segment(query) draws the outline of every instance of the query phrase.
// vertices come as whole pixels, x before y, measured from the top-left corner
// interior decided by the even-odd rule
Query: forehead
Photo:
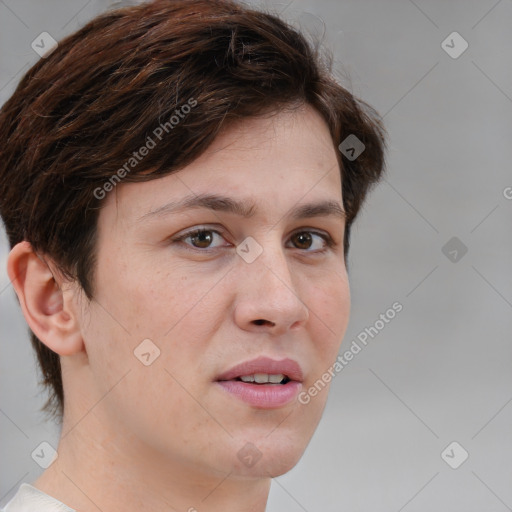
[[[309,105],[296,110],[258,118],[245,118],[229,125],[217,137],[205,152],[185,168],[169,175],[146,182],[132,183],[120,183],[106,199],[105,210],[115,205],[117,215],[129,222],[133,222],[146,212],[153,211],[169,201],[208,193],[245,199],[251,198],[251,203],[258,203],[266,209],[280,207],[284,208],[301,200],[341,200],[341,182],[339,162],[327,125],[319,113]]]

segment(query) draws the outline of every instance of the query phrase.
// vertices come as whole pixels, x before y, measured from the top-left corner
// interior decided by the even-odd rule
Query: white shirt
[[[71,508],[28,483],[22,483],[13,497],[0,512],[77,512]]]

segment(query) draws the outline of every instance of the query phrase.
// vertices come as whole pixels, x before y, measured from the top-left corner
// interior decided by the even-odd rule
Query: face
[[[334,363],[349,320],[350,294],[343,253],[344,220],[334,206],[342,210],[340,170],[327,125],[316,111],[309,107],[263,119],[245,119],[220,134],[208,151],[180,172],[144,183],[121,183],[108,195],[98,221],[98,249],[94,299],[82,309],[81,328],[91,376],[89,394],[102,399],[94,413],[122,439],[130,440],[124,448],[143,454],[152,453],[183,468],[223,476],[230,472],[234,478],[278,476],[292,468],[302,455],[320,419],[327,397],[328,385],[307,403],[300,403],[299,393],[311,387]],[[72,388],[72,376],[63,369],[64,389]]]

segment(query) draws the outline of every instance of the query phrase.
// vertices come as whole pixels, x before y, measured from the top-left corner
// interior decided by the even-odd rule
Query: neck
[[[220,473],[211,468],[205,468],[182,461],[165,459],[152,448],[144,445],[127,431],[120,431],[118,424],[114,431],[106,426],[93,412],[78,420],[65,414],[62,427],[62,434],[58,448],[58,458],[32,485],[79,512],[139,512],[144,510],[162,512],[171,510],[192,512],[196,511],[207,512],[264,512],[270,488],[270,478],[243,478],[230,473]]]

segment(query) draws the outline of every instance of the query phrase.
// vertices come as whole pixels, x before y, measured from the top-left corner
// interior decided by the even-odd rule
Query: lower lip
[[[219,381],[217,382],[222,388],[249,404],[255,407],[271,409],[284,406],[292,402],[298,394],[302,386],[300,382],[294,381],[290,381],[285,384],[262,384],[246,383],[241,381],[232,380],[228,381]]]

